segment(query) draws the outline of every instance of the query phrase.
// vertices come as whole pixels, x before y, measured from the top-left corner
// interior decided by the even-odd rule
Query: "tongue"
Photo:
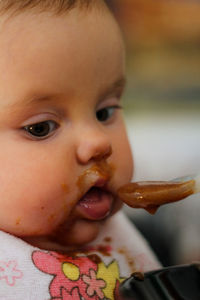
[[[78,203],[78,208],[79,212],[84,216],[82,217],[93,220],[100,220],[105,218],[110,213],[113,199],[113,196],[108,192],[102,190],[96,187],[93,187],[86,193]]]

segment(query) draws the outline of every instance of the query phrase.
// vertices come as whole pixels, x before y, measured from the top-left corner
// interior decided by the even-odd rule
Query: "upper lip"
[[[109,190],[108,186],[108,182],[110,181],[103,179],[105,178],[99,177],[96,181],[91,183],[91,184],[86,187],[85,188],[81,193],[80,198],[79,196],[79,200],[82,199],[82,198],[91,188],[96,187],[108,192],[113,193]]]
[[[110,182],[111,176],[109,169],[106,163],[106,168],[104,165],[102,166],[98,164],[96,164],[85,170],[81,176],[79,176],[77,183],[78,186],[80,191],[79,199],[81,199],[85,193],[86,194],[92,187],[97,187],[102,189],[103,190],[110,192],[113,194],[108,187],[108,183]]]
[[[105,190],[109,189],[108,188],[108,182],[110,181],[103,179],[105,178],[100,178],[89,188],[93,187],[92,186],[101,188]]]

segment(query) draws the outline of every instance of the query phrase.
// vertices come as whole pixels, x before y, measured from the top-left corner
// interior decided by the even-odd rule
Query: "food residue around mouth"
[[[61,183],[61,186],[64,192],[67,193],[69,192],[69,189],[67,185],[63,183],[62,185]]]
[[[51,214],[50,216],[49,214],[48,220],[50,223],[53,222],[56,217],[56,214]]]
[[[113,175],[114,169],[114,167],[109,164],[105,161],[100,161],[96,163],[92,166],[92,167],[84,171],[79,177],[77,183],[78,186],[81,194],[85,193],[87,190],[89,185],[90,187],[93,185],[103,186]]]
[[[82,217],[86,219],[99,221],[104,219],[110,215],[112,209],[114,197],[111,192],[107,191],[107,183],[111,178],[113,174],[113,168],[104,160],[97,162],[88,169],[84,171],[82,175],[78,179],[77,183],[80,192],[78,205],[77,206],[77,210]]]
[[[20,216],[18,219],[17,217],[16,224],[16,225],[20,225],[21,221],[21,220]]]

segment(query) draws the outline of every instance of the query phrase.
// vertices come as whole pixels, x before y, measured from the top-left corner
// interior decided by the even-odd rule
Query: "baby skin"
[[[29,7],[14,14],[9,11],[0,14],[0,165],[0,298],[7,300],[13,299],[50,300],[111,300],[118,299],[119,284],[133,272],[143,272],[158,268],[159,264],[145,241],[120,210],[122,203],[118,196],[119,188],[131,181],[133,170],[133,161],[121,110],[121,99],[125,83],[125,51],[119,28],[103,0],[91,0],[88,7],[81,5],[79,1],[70,9],[57,13],[47,9],[42,12],[31,4],[58,3],[67,5],[73,1],[15,1],[9,0],[11,4],[27,3]],[[0,12],[2,3],[9,2],[0,1]]]
[[[0,159],[1,163],[0,174],[0,229],[44,249],[61,249],[65,246],[76,247],[90,242],[96,238],[104,222],[121,208],[121,202],[117,195],[118,188],[131,180],[133,168],[132,158],[121,109],[121,96],[125,85],[124,47],[119,28],[103,1],[95,1],[96,5],[84,10],[76,7],[65,14],[55,15],[48,12],[38,13],[26,11],[11,17],[5,14],[0,17],[0,142]]]

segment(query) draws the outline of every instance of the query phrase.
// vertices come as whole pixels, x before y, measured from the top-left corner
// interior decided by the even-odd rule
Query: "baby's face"
[[[85,11],[75,8],[64,16],[52,16],[46,13],[41,14],[24,13],[9,19],[1,16],[0,47],[0,164],[0,229],[23,238],[32,237],[57,238],[65,244],[84,244],[95,238],[101,225],[106,218],[118,210],[121,202],[116,196],[117,189],[132,178],[132,160],[123,120],[119,107],[124,81],[124,50],[118,27],[105,7],[100,10],[96,9]]]

